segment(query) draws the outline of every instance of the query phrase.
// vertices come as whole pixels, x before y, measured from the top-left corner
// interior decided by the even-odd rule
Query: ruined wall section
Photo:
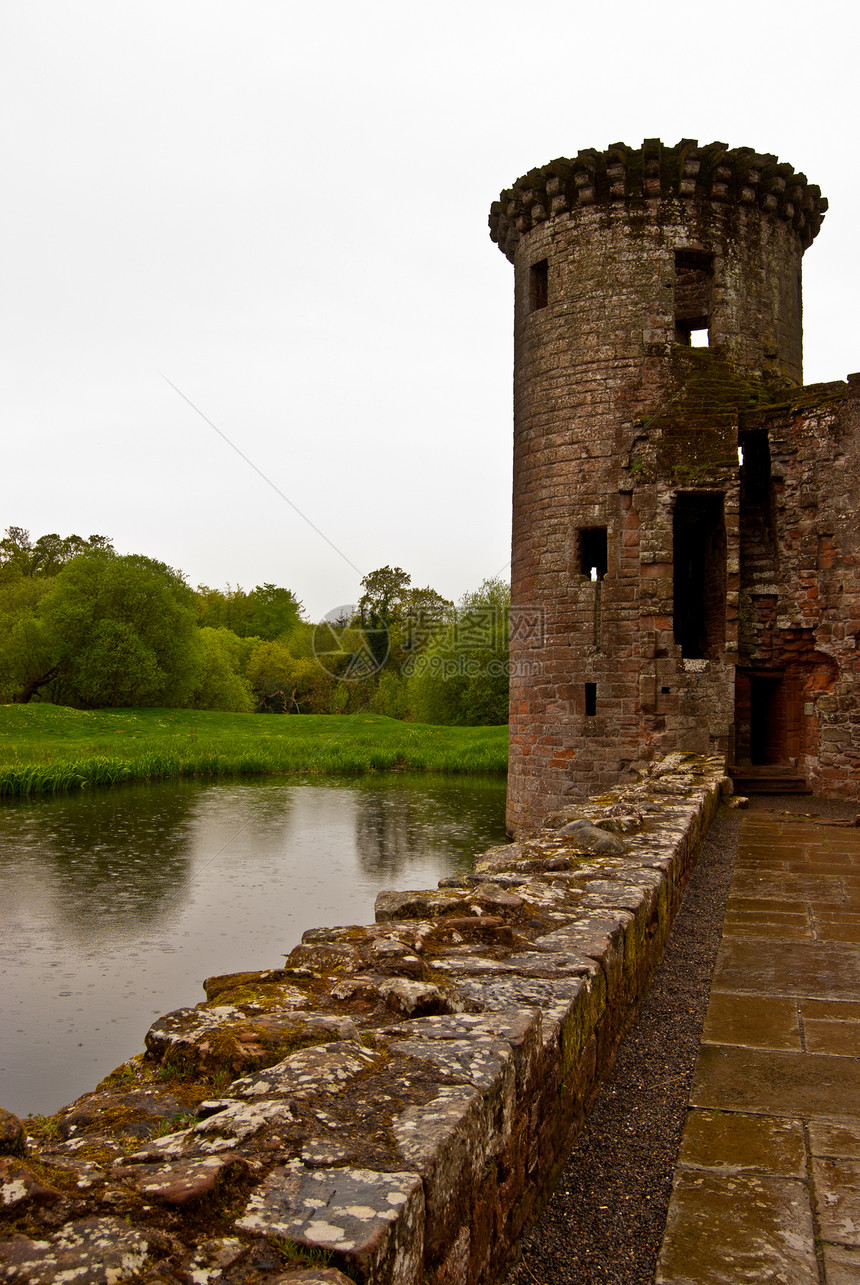
[[[549,165],[527,175],[493,207],[490,230],[515,267],[515,410],[512,563],[513,630],[508,824],[513,834],[525,831],[545,810],[619,780],[631,766],[677,748],[729,754],[731,747],[739,587],[738,410],[763,392],[799,381],[801,348],[800,261],[826,206],[817,190],[772,157],[686,143],[671,149],[650,141],[637,151],[620,146]],[[679,494],[691,513],[699,496],[714,507],[726,570],[719,588],[722,645],[692,656],[679,644],[674,619],[674,531]],[[543,636],[517,634],[519,616],[542,621]],[[702,322],[710,342],[705,352],[684,343]],[[729,399],[712,389],[729,374]]]
[[[750,683],[773,681],[779,704],[776,712],[773,754],[794,761],[817,794],[855,798],[860,777],[860,706],[857,699],[860,671],[860,375],[843,382],[800,389],[786,405],[742,418],[741,441],[766,433],[770,458],[770,508],[773,536],[770,560],[761,553],[744,578],[743,598],[745,625],[741,641],[738,681],[739,739],[744,737],[743,716],[751,701]],[[750,746],[739,744],[740,758]]]

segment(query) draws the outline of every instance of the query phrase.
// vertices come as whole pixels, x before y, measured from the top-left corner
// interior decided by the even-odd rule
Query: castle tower
[[[638,150],[619,144],[553,162],[520,178],[491,208],[491,235],[515,267],[514,475],[512,556],[511,737],[507,823],[514,834],[539,823],[543,815],[624,778],[629,769],[669,750],[734,755],[736,669],[739,643],[742,482],[763,512],[770,492],[766,435],[751,437],[745,475],[738,448],[744,441],[743,415],[786,398],[801,381],[801,259],[820,227],[827,204],[816,187],[773,156],[686,140],[671,148],[649,139]]]

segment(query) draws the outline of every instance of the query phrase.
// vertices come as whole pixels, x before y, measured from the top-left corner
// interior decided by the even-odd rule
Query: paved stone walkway
[[[656,1285],[734,1285],[738,1282],[784,1282],[788,1285],[846,1285],[860,1283],[860,831],[777,813],[753,812],[745,816],[657,1274]]]

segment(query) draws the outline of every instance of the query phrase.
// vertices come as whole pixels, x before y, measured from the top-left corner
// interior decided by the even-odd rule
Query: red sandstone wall
[[[764,573],[750,577],[743,594],[744,623],[738,687],[740,723],[748,713],[749,675],[779,675],[781,693],[774,732],[775,752],[795,760],[816,793],[857,799],[860,786],[860,516],[860,376],[848,382],[798,390],[789,406],[745,418],[744,429],[766,431],[770,443],[776,554],[769,582]]]

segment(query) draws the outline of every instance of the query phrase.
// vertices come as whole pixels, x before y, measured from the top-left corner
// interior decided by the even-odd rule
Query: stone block
[[[400,1285],[420,1285],[423,1276],[424,1198],[421,1178],[414,1172],[379,1173],[360,1169],[341,1168],[311,1171],[298,1162],[274,1169],[252,1195],[242,1216],[236,1223],[238,1230],[257,1235],[283,1237],[308,1248],[330,1251],[337,1261],[356,1266],[367,1285],[396,1282]]]

